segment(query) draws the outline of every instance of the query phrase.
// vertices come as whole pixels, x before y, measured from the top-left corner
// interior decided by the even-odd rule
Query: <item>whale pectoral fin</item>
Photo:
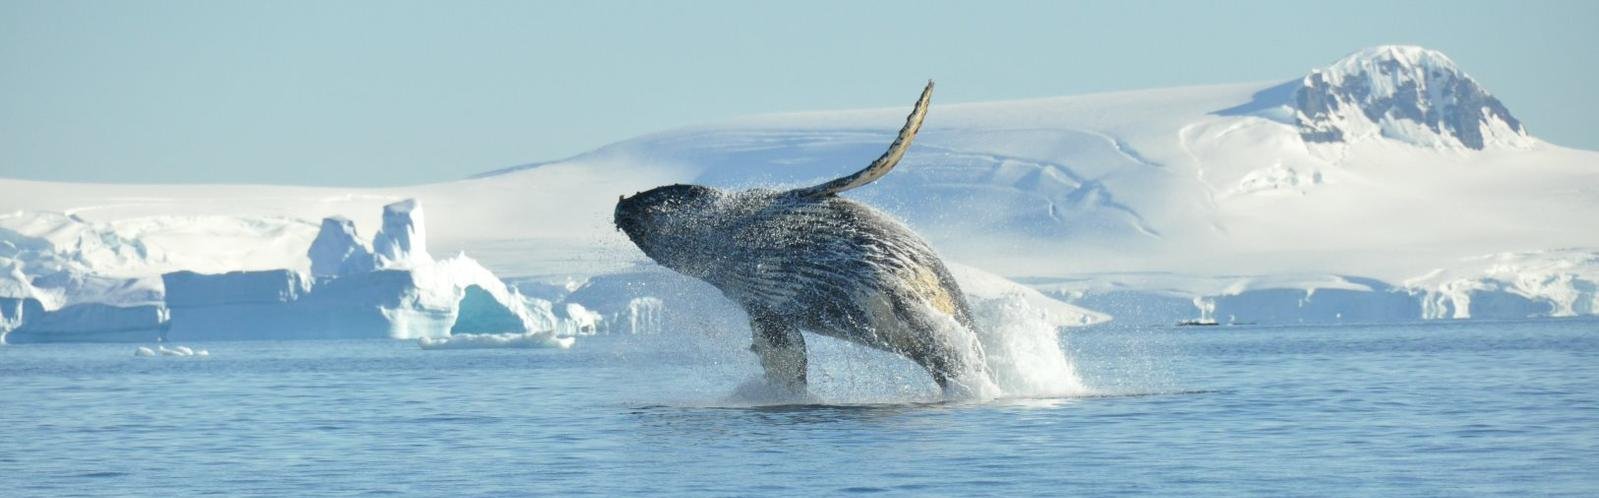
[[[798,328],[772,315],[752,313],[751,326],[753,334],[752,351],[758,355],[768,383],[774,386],[781,386],[796,392],[804,392],[806,384],[807,359],[804,338]]]
[[[926,114],[934,83],[930,80],[924,89],[902,128],[886,152],[865,168],[853,174],[818,185],[791,191],[792,195],[812,198],[829,196],[868,184],[885,175],[894,168],[905,154],[920,128]]]

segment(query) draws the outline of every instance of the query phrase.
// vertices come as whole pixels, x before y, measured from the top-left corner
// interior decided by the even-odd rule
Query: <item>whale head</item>
[[[724,245],[717,242],[728,237],[721,228],[728,218],[721,203],[728,194],[713,188],[696,185],[677,184],[659,187],[630,196],[622,196],[615,207],[613,223],[637,246],[648,256],[668,268],[692,276],[703,277],[708,269],[709,262],[715,258],[715,248]]]

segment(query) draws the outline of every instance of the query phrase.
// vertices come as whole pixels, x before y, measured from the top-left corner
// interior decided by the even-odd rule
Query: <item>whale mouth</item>
[[[613,225],[616,229],[619,232],[623,231],[621,226],[622,222],[622,215],[621,211],[623,203],[626,201],[626,196],[619,193],[617,204],[615,208],[613,208]]]

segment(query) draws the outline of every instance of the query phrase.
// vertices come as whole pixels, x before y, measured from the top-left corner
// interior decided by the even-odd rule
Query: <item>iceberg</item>
[[[575,321],[556,318],[548,302],[523,296],[465,254],[437,261],[426,252],[421,205],[409,199],[384,208],[384,228],[374,241],[380,264],[368,264],[370,255],[356,237],[353,223],[338,217],[325,218],[322,230],[306,252],[312,268],[310,275],[294,270],[243,271],[209,275],[186,271],[167,273],[162,278],[173,317],[168,337],[174,340],[319,339],[387,338],[398,339],[440,338],[459,333],[488,334],[517,334],[553,332],[563,325],[576,331],[593,330],[593,318],[581,313]]]
[[[169,325],[169,314],[167,309],[160,305],[146,305],[126,307],[95,303],[85,303],[68,306],[61,309],[44,313],[36,318],[29,318],[21,327],[6,334],[4,338],[7,344],[73,342],[155,342],[163,339]]]
[[[410,281],[406,272],[376,272],[324,282],[319,288],[309,276],[290,270],[272,270],[256,272],[233,272],[213,275],[179,272],[163,275],[173,319],[168,337],[173,340],[325,339],[389,337],[391,324],[378,305],[393,304]]]
[[[302,273],[291,270],[267,270],[263,271],[238,271],[212,275],[201,274],[189,271],[182,271],[163,274],[162,279],[166,292],[165,300],[170,307],[177,308],[203,307],[230,304],[254,304],[277,303],[293,301],[311,292],[313,282]]]
[[[463,255],[443,261],[431,262],[409,270],[381,270],[315,281],[300,273],[284,270],[203,275],[182,272],[164,275],[173,316],[170,338],[176,340],[387,338],[404,339],[448,336],[455,332],[516,333],[554,330],[557,319],[529,299],[514,293],[479,264]]]

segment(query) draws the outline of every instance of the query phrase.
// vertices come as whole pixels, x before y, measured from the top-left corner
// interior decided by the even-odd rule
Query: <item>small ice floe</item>
[[[574,337],[558,337],[552,332],[531,332],[528,333],[478,334],[454,334],[450,336],[433,338],[425,337],[418,339],[418,345],[423,349],[431,350],[444,349],[478,349],[501,348],[555,348],[568,349],[576,342]]]
[[[202,349],[193,349],[186,346],[177,346],[170,349],[164,346],[159,345],[154,349],[143,346],[137,348],[133,355],[140,357],[170,356],[181,357],[205,357],[209,356],[209,351]]]

